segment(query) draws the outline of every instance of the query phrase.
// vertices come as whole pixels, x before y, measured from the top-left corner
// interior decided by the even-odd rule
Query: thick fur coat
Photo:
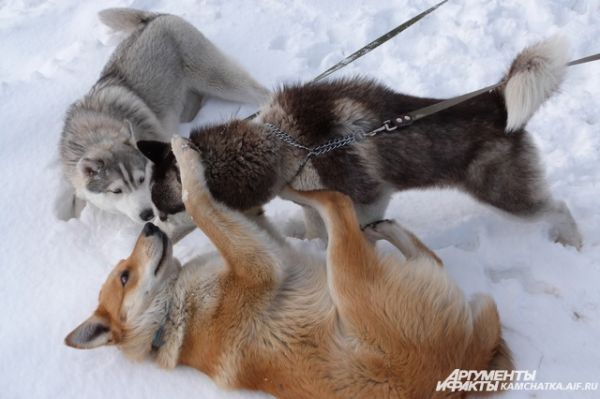
[[[140,236],[130,257],[117,265],[103,286],[98,309],[66,338],[67,344],[80,349],[115,343],[130,356],[140,359],[151,353],[159,364],[169,368],[181,364],[193,367],[207,374],[223,387],[266,391],[280,398],[401,398],[408,399],[461,397],[464,393],[436,392],[437,381],[443,381],[455,368],[479,370],[512,370],[510,354],[503,339],[496,306],[490,297],[479,295],[468,301],[446,273],[439,259],[412,234],[394,222],[385,221],[361,231],[352,202],[347,196],[334,192],[302,192],[286,190],[288,197],[315,209],[325,221],[329,237],[327,261],[298,252],[238,211],[232,210],[215,199],[206,186],[205,172],[198,154],[183,139],[177,138],[172,141],[176,159],[181,168],[182,190],[186,209],[218,250],[220,257],[206,256],[192,260],[182,268],[172,256],[171,247],[161,231],[149,223]],[[405,260],[392,256],[380,257],[370,240],[387,239],[403,253]]]
[[[381,219],[393,192],[410,188],[455,187],[467,192],[480,201],[519,217],[545,218],[552,224],[553,240],[580,247],[582,240],[570,212],[562,202],[553,199],[547,187],[536,147],[524,128],[530,116],[557,89],[565,70],[566,52],[560,40],[554,39],[527,49],[517,57],[500,87],[391,133],[384,133],[307,160],[308,152],[279,138],[267,124],[274,125],[303,147],[312,148],[348,134],[365,133],[381,126],[384,121],[440,101],[401,94],[371,80],[359,78],[286,86],[277,92],[255,120],[237,120],[221,125],[200,128],[193,131],[189,138],[202,155],[208,185],[216,199],[236,209],[245,210],[260,206],[278,194],[287,183],[300,190],[332,189],[350,196],[356,205],[361,224]],[[183,211],[176,165],[167,145],[138,141],[138,146],[156,165],[153,173],[152,200],[163,216]],[[312,210],[307,210],[307,236],[324,236],[324,226]]]
[[[104,10],[99,14],[102,22],[113,29],[128,34],[119,45],[102,71],[99,79],[87,94],[68,109],[59,147],[64,173],[77,198],[91,203],[104,210],[125,214],[138,223],[153,218],[149,189],[145,177],[147,161],[136,147],[136,140],[156,140],[166,142],[177,132],[179,123],[191,121],[199,110],[206,95],[233,101],[263,104],[271,94],[239,66],[228,58],[193,26],[177,16],[151,13],[139,10],[117,8]],[[68,210],[68,204],[64,203],[61,218],[76,216],[78,209]]]

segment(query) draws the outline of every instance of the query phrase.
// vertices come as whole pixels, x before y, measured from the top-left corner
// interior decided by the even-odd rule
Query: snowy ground
[[[86,208],[81,219],[62,223],[53,214],[53,203],[58,187],[57,145],[66,107],[90,88],[118,40],[97,21],[96,11],[109,6],[127,6],[169,12],[185,17],[249,70],[258,80],[273,87],[283,82],[306,81],[351,52],[434,3],[430,0],[333,0],[329,1],[157,0],[86,2],[75,1],[0,0],[0,99],[2,192],[0,196],[0,221],[3,229],[0,274],[0,382],[2,398],[57,398],[262,397],[255,394],[220,391],[206,376],[185,367],[166,372],[149,363],[132,364],[113,347],[86,352],[64,347],[62,338],[94,309],[100,285],[115,262],[128,254],[140,227],[121,217]],[[510,347],[514,352],[518,369],[537,369],[538,381],[600,381],[600,214],[597,201],[600,193],[600,62],[570,69],[561,93],[552,98],[529,123],[530,133],[540,146],[553,192],[568,202],[586,240],[582,252],[548,242],[543,225],[511,221],[454,190],[398,193],[387,212],[414,231],[442,257],[454,278],[467,293],[486,291],[496,299]],[[397,38],[335,75],[364,74],[378,78],[395,89],[418,95],[442,97],[456,95],[496,82],[517,52],[525,46],[557,32],[571,39],[573,59],[600,51],[600,4],[595,0],[453,0]],[[251,113],[252,108],[212,101],[201,112],[194,124]],[[210,249],[210,243],[197,231],[179,244],[176,253],[183,260]],[[600,392],[510,392],[505,398],[598,398]],[[288,221],[298,208],[281,200],[268,205],[269,216],[281,223]],[[321,246],[316,242],[307,244],[317,250]]]

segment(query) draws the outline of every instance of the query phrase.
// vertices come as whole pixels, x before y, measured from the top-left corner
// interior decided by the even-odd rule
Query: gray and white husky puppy
[[[117,31],[128,33],[127,37],[121,42],[102,71],[99,79],[86,96],[72,105],[68,110],[60,142],[60,153],[63,169],[72,189],[69,195],[62,195],[63,199],[70,198],[69,204],[62,204],[63,218],[77,215],[86,201],[106,211],[121,213],[138,222],[150,220],[153,215],[147,176],[148,161],[136,147],[136,140],[149,140],[168,141],[177,130],[179,122],[190,122],[201,108],[203,96],[212,96],[227,100],[256,104],[266,102],[270,93],[239,66],[227,57],[194,27],[179,17],[131,9],[116,8],[101,11],[99,17],[104,24]],[[65,216],[65,205],[69,208]]]
[[[191,133],[191,143],[200,151],[208,186],[216,199],[235,209],[251,211],[278,195],[287,184],[300,191],[322,189],[341,191],[353,199],[360,222],[364,225],[382,219],[392,193],[402,189],[436,187],[456,187],[470,194],[479,201],[521,218],[544,219],[550,223],[552,238],[560,243],[581,247],[582,239],[572,215],[564,202],[554,199],[547,186],[536,147],[525,129],[525,125],[541,104],[555,92],[563,78],[567,60],[566,44],[559,37],[529,47],[518,55],[500,87],[391,133],[381,134],[306,160],[307,150],[290,144],[277,130],[282,131],[305,148],[314,148],[336,138],[353,133],[369,132],[405,113],[436,103],[440,100],[404,95],[367,79],[347,79],[288,86],[275,93],[270,103],[264,106],[256,120],[237,120],[226,124],[198,129]],[[137,145],[155,164],[152,176],[152,201],[164,219],[184,210],[177,164],[168,144],[141,142]],[[325,236],[324,225],[313,209],[305,208],[307,237]]]

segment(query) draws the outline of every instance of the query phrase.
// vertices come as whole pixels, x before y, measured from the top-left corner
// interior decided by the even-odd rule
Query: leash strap
[[[504,84],[505,79],[495,84],[455,97],[409,112],[393,120],[385,121],[383,126],[366,134],[368,136],[372,136],[380,132],[391,131],[407,126],[418,120],[442,111],[459,104],[467,101],[486,92],[494,90]],[[568,67],[587,63],[600,60],[600,53],[599,53],[571,61],[566,64]]]
[[[567,63],[567,66],[572,66],[587,63],[598,60],[600,60],[600,53],[596,54],[581,58]]]
[[[367,54],[373,50],[391,39],[417,22],[435,10],[448,1],[449,0],[444,0],[439,3],[422,12],[409,20],[404,22],[395,28],[369,43],[334,65],[314,78],[311,82],[316,82],[321,80],[339,70],[363,56]],[[258,111],[245,118],[245,120],[252,120],[260,113]]]
[[[449,0],[444,0],[433,6],[381,36],[371,42],[348,56],[313,79],[314,82],[321,80],[366,54],[383,44],[411,26],[435,10],[448,1]]]

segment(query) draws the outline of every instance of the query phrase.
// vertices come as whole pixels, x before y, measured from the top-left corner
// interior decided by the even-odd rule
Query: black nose
[[[142,233],[147,237],[155,234],[161,230],[158,227],[151,223],[146,223],[143,228]]]
[[[144,221],[148,221],[154,217],[154,215],[152,209],[144,209],[139,215],[140,218]]]

